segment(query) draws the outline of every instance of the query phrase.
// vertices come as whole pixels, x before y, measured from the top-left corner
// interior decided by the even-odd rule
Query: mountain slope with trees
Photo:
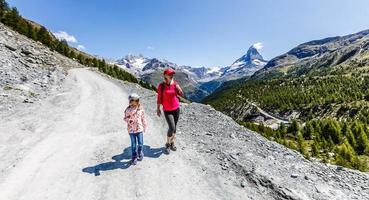
[[[298,145],[303,140],[307,147],[300,151],[306,155],[321,158],[327,161],[362,170],[367,170],[369,165],[368,160],[368,154],[365,150],[368,145],[367,139],[369,135],[368,127],[369,123],[369,75],[369,31],[363,31],[358,33],[346,36],[323,39],[302,44],[287,53],[277,57],[268,62],[265,67],[250,78],[241,83],[233,84],[229,87],[224,88],[206,98],[204,102],[229,115],[248,127],[259,132],[268,137],[295,149],[302,148]],[[274,130],[259,124],[255,126],[254,114],[250,103],[254,103],[263,109],[275,115],[294,120],[301,125],[301,131],[306,129],[314,132],[313,137],[308,134],[295,129],[289,132],[284,130]],[[322,125],[312,129],[309,123]],[[333,129],[334,136],[327,133]],[[360,141],[360,148],[355,142]]]

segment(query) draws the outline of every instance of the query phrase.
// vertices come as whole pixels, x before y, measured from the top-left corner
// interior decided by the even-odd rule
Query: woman
[[[175,151],[177,149],[174,143],[174,141],[176,134],[176,128],[179,117],[180,109],[180,104],[178,96],[183,96],[183,91],[176,81],[172,78],[175,73],[174,69],[166,69],[164,72],[164,81],[158,85],[157,108],[157,114],[160,118],[161,114],[161,110],[160,107],[163,106],[164,114],[166,120],[168,124],[167,141],[166,140],[165,150],[166,154],[170,154],[170,150]]]

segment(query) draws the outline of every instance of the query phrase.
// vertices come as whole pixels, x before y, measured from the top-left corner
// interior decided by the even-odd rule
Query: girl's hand
[[[161,115],[161,110],[159,109],[157,109],[157,116],[160,117]]]

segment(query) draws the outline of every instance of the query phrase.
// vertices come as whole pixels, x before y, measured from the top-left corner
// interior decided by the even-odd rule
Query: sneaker
[[[136,165],[137,163],[137,157],[132,157],[131,162],[132,165]]]
[[[165,144],[165,149],[164,153],[168,155],[169,153],[170,155],[170,149],[171,145],[168,143]]]
[[[138,161],[142,161],[144,157],[144,155],[143,151],[140,151],[138,154]]]
[[[177,148],[174,144],[174,143],[173,141],[170,145],[170,149],[173,151],[176,151],[177,149]]]

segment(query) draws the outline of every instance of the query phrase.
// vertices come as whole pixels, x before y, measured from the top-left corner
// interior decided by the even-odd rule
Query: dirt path
[[[272,115],[265,111],[255,104],[253,103],[251,103],[251,105],[256,107],[260,113],[267,117],[271,118],[272,119],[277,120],[275,121],[279,124],[281,123],[285,124],[289,124],[290,123],[289,121],[284,119],[278,118]]]
[[[127,103],[127,93],[123,87],[105,77],[86,69],[75,69],[70,71],[65,84],[64,92],[32,106],[28,110],[14,113],[2,119],[0,125],[0,155],[2,159],[0,163],[0,199],[12,200],[19,199],[29,200],[56,199],[84,199],[88,200],[101,199],[177,199],[182,196],[188,199],[223,199],[222,195],[206,181],[197,168],[187,162],[189,155],[184,153],[174,153],[168,156],[162,153],[162,148],[165,137],[166,126],[161,118],[155,117],[154,113],[147,113],[150,132],[144,135],[146,158],[136,166],[129,166],[128,161],[130,156],[129,139],[125,125],[122,121],[122,112]]]

